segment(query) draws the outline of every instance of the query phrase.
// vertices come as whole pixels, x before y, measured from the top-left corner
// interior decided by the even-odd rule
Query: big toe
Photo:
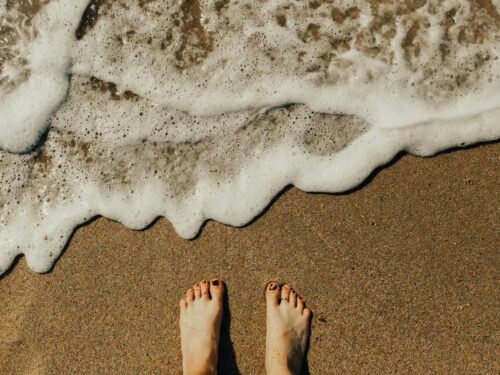
[[[223,290],[224,286],[222,280],[219,278],[215,278],[211,280],[210,285],[210,293],[213,300],[221,301],[223,296]]]
[[[269,282],[266,288],[266,301],[268,306],[277,306],[279,301],[280,289],[279,285],[275,282]]]

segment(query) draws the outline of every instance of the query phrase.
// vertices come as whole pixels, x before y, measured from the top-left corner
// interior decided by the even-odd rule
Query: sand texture
[[[178,298],[193,282],[220,273],[228,285],[229,301],[223,332],[220,374],[263,374],[265,334],[263,288],[268,280],[288,281],[296,287],[314,311],[308,366],[311,374],[496,374],[500,372],[498,322],[500,302],[498,274],[500,266],[498,221],[500,145],[494,144],[444,154],[428,159],[404,156],[388,168],[380,171],[361,189],[342,195],[307,194],[290,188],[257,220],[241,230],[213,222],[206,225],[198,239],[189,242],[177,236],[168,221],[161,219],[145,231],[135,232],[106,219],[99,219],[77,230],[68,248],[51,273],[42,276],[29,270],[23,258],[0,282],[0,374],[181,374],[178,326]]]

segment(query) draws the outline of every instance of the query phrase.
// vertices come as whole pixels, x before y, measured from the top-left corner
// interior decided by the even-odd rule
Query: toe
[[[201,288],[199,283],[196,283],[193,287],[194,291],[195,299],[200,299],[201,297]]]
[[[179,304],[181,311],[183,311],[187,308],[188,304],[186,298],[184,297],[180,300]]]
[[[210,299],[209,286],[209,284],[207,280],[204,280],[200,282],[201,296],[204,299]]]
[[[291,305],[291,306],[296,307],[297,303],[297,295],[296,291],[292,288],[293,289],[290,289],[289,297],[289,301]]]
[[[277,306],[278,304],[279,298],[279,294],[280,290],[279,285],[275,282],[269,282],[266,288],[266,297],[267,305],[270,306]]]
[[[305,319],[309,320],[311,318],[312,314],[311,310],[307,307],[305,309],[304,307],[303,313],[302,313]]]
[[[223,294],[223,284],[220,278],[215,278],[211,280],[210,285],[210,292],[212,299],[219,300],[219,302],[222,298]]]
[[[297,308],[301,311],[299,312],[303,312],[305,305],[302,297],[300,296],[301,295],[297,296]]]
[[[193,288],[189,288],[186,293],[186,300],[189,306],[194,300],[195,294]]]
[[[286,302],[290,301],[289,300],[291,287],[287,284],[284,284],[282,288],[281,289],[281,302],[287,301]]]

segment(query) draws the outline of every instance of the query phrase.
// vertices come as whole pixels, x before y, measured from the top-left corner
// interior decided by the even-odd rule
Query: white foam
[[[492,0],[493,5],[496,7],[497,11],[497,13],[500,13],[500,0]]]
[[[65,98],[68,85],[68,74],[70,58],[70,50],[76,39],[74,34],[86,5],[86,0],[54,0],[42,7],[40,12],[34,16],[33,24],[25,23],[26,15],[19,15],[13,25],[8,25],[9,17],[14,17],[15,10],[9,14],[6,9],[6,3],[0,4],[0,18],[3,27],[14,27],[17,40],[12,52],[18,54],[18,58],[26,61],[26,73],[30,76],[8,90],[0,85],[0,131],[2,135],[0,139],[0,149],[4,149],[14,152],[22,152],[33,146],[44,131],[49,126],[48,119]],[[12,65],[5,65],[2,78],[15,80],[16,71],[15,60]]]
[[[391,160],[401,149],[425,157],[447,148],[500,138],[500,69],[498,57],[499,22],[459,1],[428,1],[425,6],[398,14],[396,2],[375,8],[367,2],[347,1],[313,7],[303,2],[267,2],[257,9],[251,1],[230,2],[219,10],[214,1],[159,1],[143,4],[119,0],[102,5],[96,25],[90,22],[77,43],[74,34],[80,18],[50,19],[56,15],[73,15],[72,2],[53,1],[36,17],[40,36],[25,43],[31,74],[29,79],[0,97],[0,104],[19,98],[14,107],[0,107],[2,120],[14,113],[21,122],[18,127],[1,124],[0,183],[0,273],[4,272],[18,254],[25,254],[30,267],[37,272],[49,271],[76,226],[99,214],[136,229],[144,228],[159,216],[166,216],[183,238],[194,238],[205,220],[212,219],[235,226],[244,225],[257,216],[279,191],[290,184],[309,192],[342,192],[357,186],[377,167]],[[48,122],[51,127],[44,142],[26,154],[15,154],[31,145]],[[489,29],[483,39],[474,40],[475,16]],[[61,32],[62,44],[49,43],[48,36]],[[62,78],[69,65],[71,69],[70,85]],[[379,16],[385,12],[399,15],[386,19]],[[422,28],[412,33],[412,27],[421,21]]]
[[[395,22],[396,33],[381,58],[374,58],[353,48],[355,42],[351,40],[351,49],[347,51],[336,51],[329,64],[317,72],[308,73],[321,59],[316,56],[329,49],[324,46],[339,34],[344,37],[351,33],[353,26],[340,26],[331,19],[313,15],[307,6],[294,5],[291,12],[296,25],[287,29],[279,26],[273,18],[282,11],[282,2],[270,2],[267,6],[257,7],[250,1],[242,1],[228,9],[235,30],[225,25],[226,18],[218,15],[212,2],[202,3],[201,7],[206,13],[206,33],[213,36],[214,51],[201,59],[199,50],[192,53],[203,61],[180,71],[179,64],[190,65],[184,61],[179,62],[177,53],[184,42],[177,40],[163,50],[159,48],[161,37],[170,30],[176,30],[174,16],[171,22],[142,22],[155,11],[176,15],[181,11],[182,3],[155,4],[149,12],[137,6],[131,10],[116,5],[77,46],[74,71],[80,74],[91,74],[106,81],[115,82],[122,90],[130,90],[159,104],[201,115],[224,113],[254,108],[270,107],[287,103],[304,103],[319,112],[345,112],[364,117],[375,126],[392,127],[408,126],[433,119],[445,119],[495,108],[499,103],[497,96],[500,84],[498,79],[487,80],[500,74],[500,60],[488,65],[489,71],[470,75],[471,80],[479,79],[473,90],[457,89],[450,98],[450,90],[441,88],[432,80],[443,80],[446,85],[453,85],[448,76],[459,70],[466,72],[477,54],[487,52],[492,59],[498,59],[498,44],[458,46],[458,42],[449,44],[458,50],[457,56],[444,63],[436,60],[440,47],[444,40],[442,23],[450,9],[457,8],[455,34],[461,26],[467,26],[467,19],[474,10],[466,8],[460,1],[433,2],[436,14],[424,7],[415,14],[397,18]],[[403,58],[404,52],[401,45],[412,24],[420,15],[431,23],[422,37],[421,54],[413,67]],[[325,39],[310,43],[303,43],[299,32],[312,22],[324,28]],[[310,62],[297,61],[298,52],[314,55]],[[348,7],[361,2],[343,1],[336,5]],[[265,50],[270,49],[276,62],[270,63]],[[491,31],[492,41],[499,38],[498,28]],[[253,17],[243,18],[249,4]],[[357,4],[369,14],[373,12],[365,4]],[[369,20],[361,18],[355,25],[369,24]],[[390,57],[394,59],[390,64],[382,60]],[[430,74],[427,70],[433,67],[437,72]],[[150,44],[144,43],[149,37],[154,41]],[[463,64],[461,68],[446,66]],[[248,71],[252,79],[245,78]]]

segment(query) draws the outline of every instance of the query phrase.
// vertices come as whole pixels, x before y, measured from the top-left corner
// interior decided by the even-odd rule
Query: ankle
[[[216,375],[217,373],[217,369],[211,364],[197,365],[199,364],[189,364],[191,365],[186,365],[184,366],[183,375]]]
[[[276,364],[272,366],[267,366],[266,371],[266,375],[299,375],[300,371],[298,372],[292,371],[289,366],[282,364],[284,365],[276,365]]]
[[[217,375],[217,358],[214,358],[214,355],[212,355],[208,358],[197,358],[195,361],[191,360],[184,362],[183,367],[183,375]]]

